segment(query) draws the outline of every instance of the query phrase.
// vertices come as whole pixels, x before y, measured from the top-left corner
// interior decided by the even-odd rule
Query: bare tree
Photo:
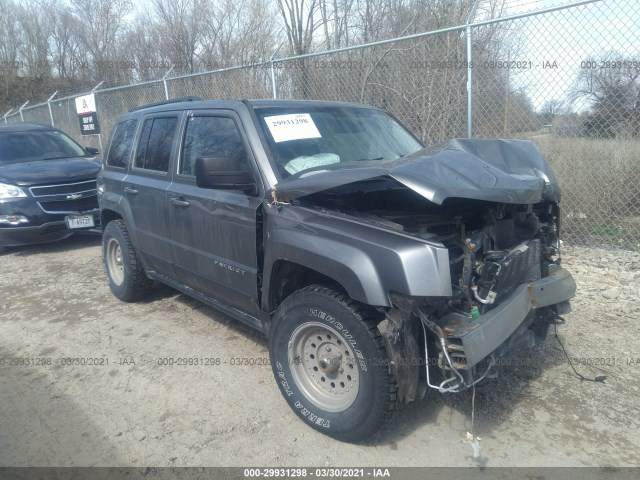
[[[126,17],[132,10],[132,0],[71,0],[72,7],[75,23],[74,27],[75,33],[82,42],[87,51],[88,55],[95,66],[94,76],[93,80],[105,80],[113,77],[117,71],[108,63],[116,58],[116,48],[118,36],[123,33],[126,25]]]
[[[53,26],[52,19],[50,14],[53,10],[54,6],[46,0],[32,0],[21,5],[19,9],[17,18],[24,36],[24,41],[21,45],[21,55],[27,66],[27,72],[30,77],[41,79],[51,77],[51,68],[49,64],[49,54],[50,50],[49,43],[52,34]]]
[[[327,50],[343,48],[350,45],[351,35],[354,25],[355,15],[355,4],[356,0],[319,0],[319,11],[321,16],[324,35],[324,41]]]
[[[197,56],[207,21],[210,17],[210,3],[205,0],[152,0],[155,20],[154,27],[163,43],[163,49],[168,56],[171,63],[175,66],[176,70],[182,70],[186,73],[194,73],[197,69]]]
[[[50,42],[51,54],[55,72],[60,79],[77,79],[81,76],[78,74],[79,66],[76,60],[76,56],[81,48],[79,39],[75,33],[75,19],[70,9],[65,6],[60,6],[47,12],[52,18],[52,26]]]
[[[2,63],[2,72],[3,76],[8,76],[15,75],[19,65],[19,46],[21,42],[21,31],[19,23],[17,20],[18,14],[18,6],[11,0],[4,0],[2,9],[0,9],[0,60]]]
[[[564,101],[557,99],[546,100],[543,105],[540,112],[544,124],[552,124],[556,116],[563,113],[564,107]]]
[[[591,109],[591,114],[584,125],[586,135],[609,138],[619,135],[640,135],[640,71],[633,59],[615,52],[610,52],[598,60],[591,58],[584,60],[583,65],[594,68],[581,68],[576,78],[571,94],[571,101],[573,105],[581,101],[587,103]],[[602,64],[607,68],[599,68]]]
[[[132,79],[135,81],[149,81],[159,78],[165,73],[167,69],[163,63],[164,45],[159,31],[155,28],[151,19],[146,11],[136,17],[133,23],[123,37],[122,43],[119,48],[122,56],[127,59],[129,63],[133,65],[135,69],[135,74]]]
[[[296,56],[306,54],[310,52],[314,37],[318,24],[315,18],[320,6],[320,0],[278,0],[278,5],[287,35],[291,53]]]
[[[205,29],[201,59],[206,68],[211,69],[254,63],[268,59],[274,48],[277,25],[277,14],[269,3],[259,0],[245,0],[241,3],[228,0],[224,0],[213,5],[211,17]]]
[[[2,76],[4,92],[0,104],[15,103],[22,97],[15,92],[30,92],[27,98],[37,97],[37,85],[30,80],[39,77],[41,90],[48,93],[61,84],[88,87],[101,79],[122,84],[137,81],[158,79],[173,64],[176,73],[188,73],[267,61],[279,43],[281,31],[286,35],[290,54],[295,56],[401,36],[465,23],[475,0],[279,0],[275,3],[262,0],[151,0],[148,10],[132,13],[132,0],[56,0],[25,0],[19,5],[13,0],[4,0],[0,13],[0,59],[5,67],[15,65],[14,71]],[[394,111],[428,142],[440,139],[463,125],[466,102],[466,69],[457,67],[465,61],[465,38],[456,31],[426,38],[345,52],[338,55],[308,59],[295,65],[287,64],[279,73],[278,81],[284,95],[303,98],[335,98],[376,104]],[[480,124],[496,123],[486,134],[505,131],[507,124],[523,130],[535,116],[525,94],[514,89],[510,74],[500,69],[476,70],[478,83],[486,87],[475,96],[476,114]],[[194,79],[191,85],[183,81],[184,93],[231,96],[257,86],[270,88],[270,78],[262,68],[236,74],[232,72],[214,87]],[[517,32],[509,31],[504,23],[475,28],[473,39],[474,57],[479,60],[496,58],[516,48]],[[506,0],[482,0],[477,14],[483,18],[501,15]],[[47,74],[34,69],[48,60],[52,65]],[[436,61],[453,63],[453,68],[432,68]],[[348,68],[331,66],[331,61],[343,61]]]

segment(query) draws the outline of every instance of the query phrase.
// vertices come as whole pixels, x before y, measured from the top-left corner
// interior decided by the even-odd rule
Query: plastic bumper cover
[[[467,366],[472,367],[492,353],[512,335],[525,320],[531,311],[535,309],[560,303],[566,301],[575,296],[576,284],[570,273],[566,270],[556,265],[550,265],[550,272],[549,276],[528,284],[521,285],[505,300],[496,307],[475,320],[463,314],[453,313],[446,315],[435,322],[446,332],[447,341],[462,345]]]

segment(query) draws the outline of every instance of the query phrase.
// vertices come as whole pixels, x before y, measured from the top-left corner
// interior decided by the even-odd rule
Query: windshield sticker
[[[307,113],[280,115],[265,117],[264,119],[275,142],[278,143],[286,141],[303,139],[320,138],[321,136],[311,116]]]

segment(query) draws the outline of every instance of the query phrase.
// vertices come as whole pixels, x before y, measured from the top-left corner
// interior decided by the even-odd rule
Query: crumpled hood
[[[84,180],[96,177],[101,168],[101,164],[98,160],[87,158],[70,158],[66,159],[48,160],[28,162],[20,162],[4,164],[0,165],[0,182],[12,184],[20,186],[28,186],[40,184],[51,184],[72,182],[76,180]]]
[[[464,198],[505,203],[524,204],[535,203],[544,199],[560,201],[560,191],[556,180],[547,162],[531,141],[515,140],[454,139],[423,149],[408,156],[389,162],[357,162],[321,167],[288,177],[276,185],[278,199],[286,201],[344,185],[386,176],[392,178],[436,204],[441,204],[448,198]]]

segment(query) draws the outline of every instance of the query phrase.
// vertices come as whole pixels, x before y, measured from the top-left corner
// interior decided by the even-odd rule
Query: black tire
[[[381,428],[392,416],[397,407],[397,386],[389,368],[387,353],[382,336],[363,306],[344,295],[324,286],[312,285],[294,293],[284,300],[276,313],[270,331],[269,346],[273,372],[282,394],[295,413],[309,426],[329,436],[344,441],[353,442],[365,439]]]
[[[125,223],[121,220],[115,220],[108,223],[103,233],[102,243],[103,247],[103,263],[109,286],[113,294],[121,300],[127,302],[135,300],[147,294],[152,290],[153,282],[148,278],[132,244]],[[119,252],[119,262],[117,261]]]

